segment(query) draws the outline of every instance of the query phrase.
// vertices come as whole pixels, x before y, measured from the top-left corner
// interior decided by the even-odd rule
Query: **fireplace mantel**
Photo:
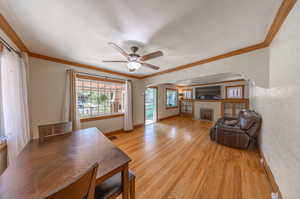
[[[194,99],[193,98],[193,102],[228,102],[237,103],[241,103],[248,102],[249,99],[244,98],[242,99],[224,99],[210,100]]]
[[[199,120],[200,120],[200,109],[203,108],[208,109],[212,109],[213,111],[213,120],[215,121],[219,118],[221,117],[221,106],[222,102],[219,100],[195,100],[193,104],[193,109],[194,114],[193,115],[194,119]]]
[[[209,100],[193,99],[193,118],[197,120],[200,120],[200,108],[210,108],[214,110],[214,121],[215,121],[225,115],[224,110],[224,106],[226,103],[239,104],[245,104],[245,108],[248,108],[249,104],[249,99],[225,99],[213,100]]]

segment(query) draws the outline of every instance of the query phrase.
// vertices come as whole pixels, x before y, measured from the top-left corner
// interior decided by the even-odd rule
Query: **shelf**
[[[239,112],[243,109],[248,109],[249,107],[249,100],[247,99],[226,99],[226,101],[222,101],[221,108],[221,113],[224,118],[224,116],[231,117],[237,117]]]

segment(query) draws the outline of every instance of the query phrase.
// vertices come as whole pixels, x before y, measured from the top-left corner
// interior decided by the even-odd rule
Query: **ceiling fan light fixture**
[[[137,70],[141,67],[141,63],[140,63],[136,61],[131,61],[127,63],[127,66],[129,70],[133,71],[134,69],[134,71]]]
[[[126,58],[126,61],[113,60],[109,61],[104,61],[102,62],[109,63],[107,62],[116,63],[127,63],[127,65],[129,72],[133,72],[137,70],[142,66],[155,70],[159,70],[160,68],[157,66],[147,63],[145,63],[145,61],[156,58],[164,55],[162,51],[157,51],[141,56],[138,53],[137,55],[137,50],[138,52],[139,48],[135,46],[131,47],[132,53],[129,54],[116,44],[112,42],[107,43],[116,50]]]

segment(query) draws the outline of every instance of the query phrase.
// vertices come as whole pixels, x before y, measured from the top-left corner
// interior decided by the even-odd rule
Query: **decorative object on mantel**
[[[231,147],[243,149],[248,149],[251,145],[251,147],[257,145],[257,140],[259,133],[261,127],[262,119],[260,115],[254,111],[245,109],[245,110],[240,111],[238,118],[228,117],[223,117],[218,120],[215,125],[211,128],[210,132],[210,136],[211,140],[218,142],[217,143],[225,145]],[[229,121],[234,121],[236,125],[228,125],[225,123]]]

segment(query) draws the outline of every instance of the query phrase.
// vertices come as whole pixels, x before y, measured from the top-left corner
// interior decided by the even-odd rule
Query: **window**
[[[166,91],[166,108],[177,108],[178,106],[178,93],[177,89],[173,89],[167,88]]]
[[[239,85],[235,86],[227,86],[226,89],[226,98],[244,98],[244,85]]]
[[[77,75],[76,85],[77,97],[77,107],[81,118],[93,118],[101,116],[118,114],[119,113],[123,113],[124,109],[124,102],[125,84],[113,82],[108,82],[100,78],[96,78],[87,76]]]
[[[192,99],[192,95],[193,91],[192,89],[183,89],[183,98],[186,99]]]

